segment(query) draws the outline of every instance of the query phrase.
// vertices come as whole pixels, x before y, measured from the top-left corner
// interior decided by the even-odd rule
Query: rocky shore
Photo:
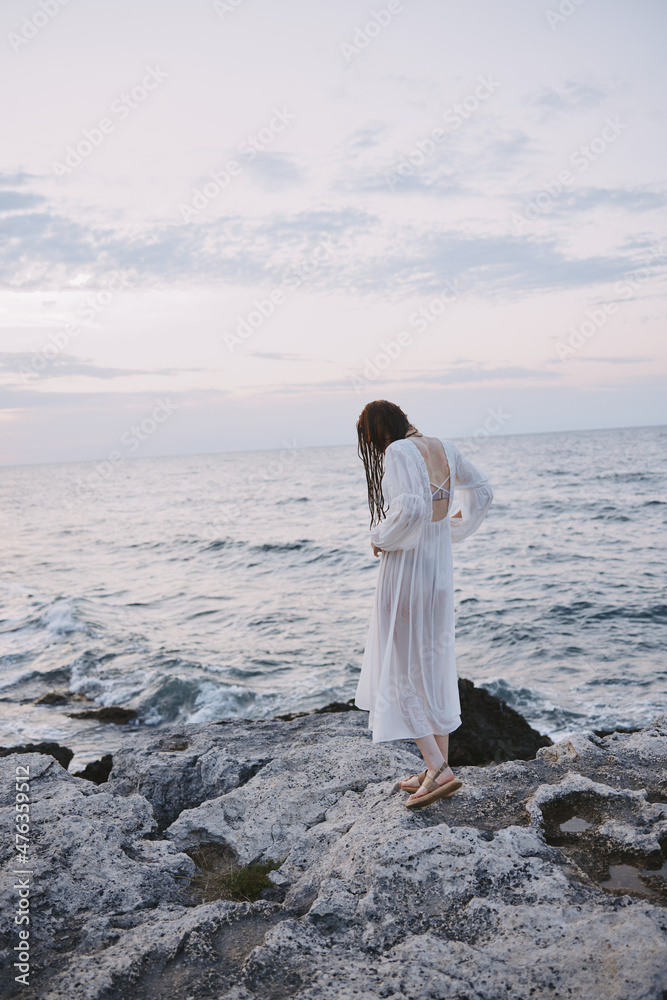
[[[2,996],[46,1000],[301,1000],[391,997],[395,1000],[566,1000],[666,1000],[667,989],[667,715],[640,731],[600,735],[588,730],[553,745],[526,726],[508,741],[510,716],[502,706],[487,706],[500,720],[479,761],[458,762],[466,733],[453,734],[451,761],[464,785],[453,797],[411,812],[396,781],[422,767],[413,741],[373,744],[366,713],[343,708],[275,720],[221,722],[156,731],[119,729],[119,750],[96,769],[75,777],[55,749],[6,748],[0,760],[3,823],[0,951],[3,967]],[[29,924],[15,924],[20,898],[14,840],[17,766],[30,771]],[[15,981],[20,928],[29,929],[29,986]]]

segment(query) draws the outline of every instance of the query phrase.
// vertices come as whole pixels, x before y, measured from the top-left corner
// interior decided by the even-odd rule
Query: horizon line
[[[490,433],[485,438],[475,438],[475,433],[464,435],[452,435],[451,441],[482,440],[540,435],[589,433],[593,432],[650,429],[667,427],[667,423],[607,427],[593,427],[570,429],[534,431],[516,431],[512,433]],[[255,453],[280,451],[291,445],[285,444],[281,447],[261,448],[229,449],[217,451],[185,452],[125,457],[124,461],[137,461],[153,459],[176,458]],[[4,469],[92,463],[105,461],[105,455],[94,458],[84,459],[71,459],[43,462],[5,463],[0,460],[0,468]],[[295,450],[326,448],[355,447],[354,441],[334,444],[322,444],[300,445]]]

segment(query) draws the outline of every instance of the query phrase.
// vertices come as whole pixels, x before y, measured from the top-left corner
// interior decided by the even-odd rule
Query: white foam
[[[204,723],[216,720],[223,716],[244,717],[243,713],[239,711],[239,703],[252,701],[253,705],[262,700],[262,696],[248,688],[236,685],[227,685],[223,686],[204,681],[195,701],[195,707],[200,706],[187,717],[186,722],[191,723]]]
[[[0,680],[0,690],[11,687],[24,681],[29,680],[39,675],[35,670],[30,669],[17,673],[11,673]]]
[[[47,630],[53,634],[58,635],[81,631],[86,631],[85,626],[76,620],[74,611],[71,605],[65,600],[57,600],[44,610],[41,616],[41,620]]]
[[[0,743],[7,746],[22,745],[29,743],[48,742],[55,742],[67,745],[72,735],[71,726],[62,723],[61,719],[55,718],[43,706],[22,706],[22,713],[19,719],[16,715],[15,706],[4,706],[10,712],[0,711]]]

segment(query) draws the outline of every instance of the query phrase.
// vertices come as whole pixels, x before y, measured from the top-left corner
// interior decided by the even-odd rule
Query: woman
[[[447,764],[449,734],[461,725],[454,643],[454,611],[452,545],[478,529],[494,497],[486,477],[448,441],[422,435],[397,405],[381,399],[367,404],[357,421],[358,453],[365,465],[371,518],[371,545],[375,556],[381,555],[374,605],[355,700],[356,707],[369,711],[369,725],[375,742],[414,738],[427,764],[427,770],[400,781],[402,789],[413,791],[404,805],[416,809],[454,793],[462,785]]]

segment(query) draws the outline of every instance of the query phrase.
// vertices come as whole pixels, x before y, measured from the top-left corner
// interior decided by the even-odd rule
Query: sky
[[[0,162],[0,463],[6,465],[142,456],[355,443],[355,421],[367,401],[384,397],[399,404],[423,433],[449,437],[665,424],[667,266],[665,97],[667,8],[658,0],[465,0],[378,0],[377,4],[340,0],[113,0],[7,0],[0,13],[0,79],[7,101]]]

